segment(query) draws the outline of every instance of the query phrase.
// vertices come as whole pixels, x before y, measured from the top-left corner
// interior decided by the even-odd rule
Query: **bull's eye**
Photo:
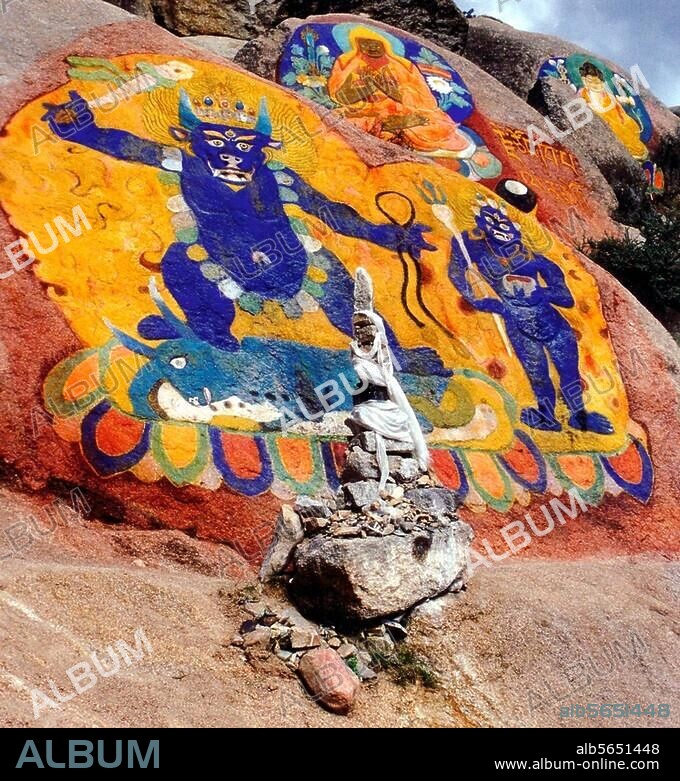
[[[236,146],[239,151],[246,152],[251,150],[252,146],[252,145],[244,142],[240,142],[236,144]]]
[[[219,139],[211,139],[206,142],[210,145],[217,148],[221,148],[224,147],[224,141],[223,141]]]
[[[187,366],[187,361],[185,356],[176,356],[170,360],[170,364],[173,368],[178,369],[183,369]]]

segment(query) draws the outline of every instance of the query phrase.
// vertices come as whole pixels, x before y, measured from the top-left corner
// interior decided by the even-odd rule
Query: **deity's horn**
[[[201,124],[201,120],[196,116],[193,110],[190,99],[187,93],[183,89],[180,90],[179,109],[179,119],[182,127],[189,131],[194,130],[197,126]]]
[[[154,277],[152,275],[149,279],[148,287],[152,299],[156,305],[165,321],[177,332],[180,337],[189,338],[196,338],[196,336],[188,325],[175,315],[165,302],[159,291]]]
[[[255,127],[255,131],[264,135],[271,137],[273,129],[266,98],[262,97],[260,100],[259,105],[257,121]]]
[[[106,318],[101,318],[106,326],[124,347],[137,354],[152,359],[155,354],[154,349],[135,338],[125,333],[116,327]]]

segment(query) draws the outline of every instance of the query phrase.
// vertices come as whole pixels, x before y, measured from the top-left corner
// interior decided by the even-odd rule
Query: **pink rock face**
[[[46,283],[36,273],[37,264],[14,273],[7,256],[0,274],[12,273],[0,282],[0,417],[4,429],[0,442],[0,473],[23,489],[41,494],[54,487],[62,491],[77,485],[86,496],[94,518],[128,522],[144,529],[173,528],[196,538],[229,543],[247,559],[260,563],[265,555],[282,499],[270,491],[250,496],[223,487],[214,491],[196,484],[178,485],[165,479],[147,483],[127,471],[104,478],[87,465],[75,429],[56,430],[44,404],[44,382],[51,369],[84,347],[59,306],[65,290]],[[486,558],[485,539],[497,559],[516,554],[524,557],[565,558],[638,552],[672,553],[678,550],[676,519],[680,493],[678,481],[678,428],[680,353],[667,332],[610,275],[585,260],[584,271],[597,280],[605,324],[600,335],[611,339],[636,435],[645,439],[654,468],[654,489],[644,506],[624,492],[609,491],[613,484],[597,463],[588,474],[579,468],[580,460],[564,457],[560,469],[579,473],[586,490],[598,479],[609,490],[606,499],[568,523],[555,523],[555,531],[526,543],[518,524],[528,527],[527,512],[540,524],[542,504],[554,494],[527,494],[530,505],[516,503],[508,512],[463,510],[460,515],[472,524]],[[216,62],[212,54],[197,52],[152,24],[129,20],[90,29],[82,14],[83,6],[102,9],[91,17],[93,24],[116,21],[122,14],[112,6],[90,0],[62,0],[54,5],[27,0],[12,5],[4,21],[3,40],[15,41],[9,49],[15,54],[8,84],[0,96],[0,126],[5,126],[31,103],[69,83],[67,56],[119,58],[135,52]],[[329,124],[329,139],[341,135],[357,154],[357,161],[380,173],[390,164],[414,164],[417,160],[408,150],[381,141],[347,124]],[[491,78],[456,60],[467,83],[480,94],[479,106],[485,109],[488,93],[498,97],[498,121],[522,122],[503,113],[516,105],[503,97],[508,90],[489,93],[478,87]],[[39,161],[71,147],[43,140],[37,155],[29,147],[28,162],[15,182],[32,194],[42,180],[28,177]],[[637,481],[635,451],[620,459],[611,467],[621,483]],[[259,476],[254,445],[233,471],[234,482]],[[20,233],[0,210],[0,248],[17,241]],[[342,469],[343,452],[341,446],[316,463],[317,472]],[[474,320],[478,316],[462,303],[449,309],[452,318]],[[483,368],[494,380],[504,384],[503,368],[493,359]],[[298,481],[309,477],[299,466],[298,450],[290,448],[286,460],[295,467]],[[458,476],[458,469],[449,458],[439,470],[450,483]],[[600,191],[593,189],[587,212],[604,207]],[[527,453],[518,446],[505,460],[513,468]],[[420,161],[428,178],[439,176],[440,167]],[[51,199],[44,200],[47,211],[39,227],[54,217]],[[275,89],[252,77],[255,93]],[[145,135],[141,115],[134,114],[138,134]],[[583,316],[596,304],[583,300]],[[535,483],[541,475],[530,473],[525,482]],[[568,277],[570,286],[584,277],[581,270],[578,278]],[[30,146],[30,125],[22,128]],[[104,179],[96,172],[95,192]],[[71,161],[83,153],[68,152]],[[73,187],[71,178],[60,194]],[[134,202],[123,190],[127,206]],[[233,69],[229,77],[244,78]],[[280,90],[277,100],[288,100]]]
[[[298,670],[313,697],[322,705],[333,712],[346,715],[351,709],[360,686],[359,679],[345,664],[339,655],[333,650],[329,648],[319,648],[307,653],[302,657]]]

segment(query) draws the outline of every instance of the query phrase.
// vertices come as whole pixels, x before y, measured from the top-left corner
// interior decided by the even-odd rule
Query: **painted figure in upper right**
[[[633,97],[622,90],[621,93],[615,94],[608,88],[601,70],[591,62],[585,62],[579,70],[584,86],[578,91],[578,95],[584,99],[595,113],[606,123],[635,159],[641,162],[645,161],[648,156],[647,148],[640,138],[643,127],[637,119],[627,113],[626,108],[636,107],[635,101]]]

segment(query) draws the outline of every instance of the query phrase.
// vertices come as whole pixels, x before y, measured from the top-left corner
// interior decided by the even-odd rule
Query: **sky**
[[[456,0],[456,4],[463,10],[474,8],[476,14],[493,16],[519,29],[553,35],[575,43],[618,64],[626,70],[638,64],[651,89],[666,105],[680,105],[680,64],[677,59],[680,46],[680,2],[676,0]]]

